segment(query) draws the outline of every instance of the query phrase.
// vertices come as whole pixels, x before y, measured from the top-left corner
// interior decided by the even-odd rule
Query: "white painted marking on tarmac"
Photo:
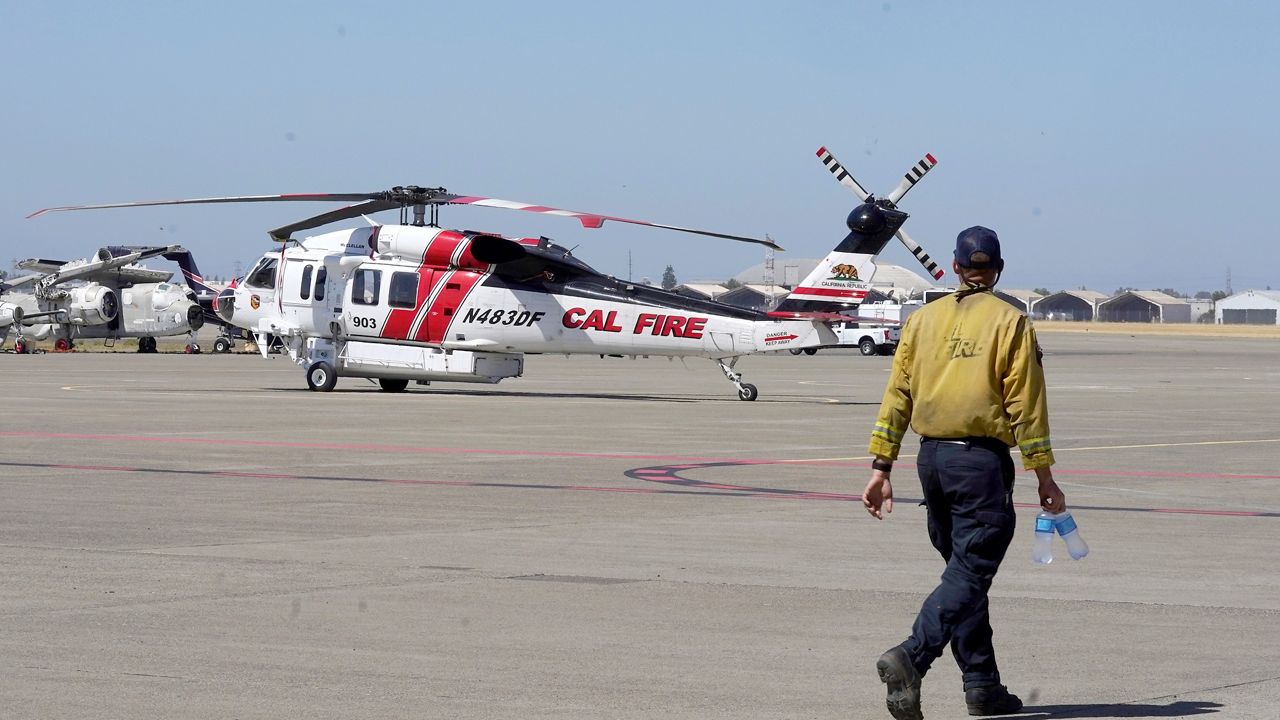
[[[1070,448],[1054,448],[1054,452],[1102,450],[1134,449],[1170,447],[1204,446],[1213,445],[1236,445],[1251,444],[1280,443],[1280,438],[1273,438],[1269,439],[1235,440],[1203,441],[1194,441],[1167,443],[1159,443],[1104,446],[1097,446]]]

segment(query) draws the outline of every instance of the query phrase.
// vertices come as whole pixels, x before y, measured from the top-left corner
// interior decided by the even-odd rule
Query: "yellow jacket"
[[[1025,469],[1048,467],[1054,463],[1049,436],[1046,391],[1039,347],[1030,321],[1007,303],[988,292],[979,292],[957,301],[952,295],[932,302],[911,315],[903,329],[868,451],[875,455],[896,459],[907,426],[921,436],[935,438],[991,437],[1020,448]]]

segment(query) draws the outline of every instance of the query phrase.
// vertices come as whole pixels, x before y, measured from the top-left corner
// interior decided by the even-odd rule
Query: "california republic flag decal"
[[[788,299],[812,301],[828,301],[843,305],[860,303],[867,296],[876,268],[871,255],[832,252],[789,294]]]

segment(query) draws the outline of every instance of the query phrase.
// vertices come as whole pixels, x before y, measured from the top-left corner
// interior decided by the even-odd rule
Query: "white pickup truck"
[[[896,327],[869,327],[864,325],[860,328],[857,323],[842,323],[831,327],[838,339],[838,343],[829,347],[857,347],[864,356],[879,354],[886,355],[892,354],[900,338],[900,329]],[[793,349],[789,352],[798,356],[801,352],[813,356],[820,348]]]

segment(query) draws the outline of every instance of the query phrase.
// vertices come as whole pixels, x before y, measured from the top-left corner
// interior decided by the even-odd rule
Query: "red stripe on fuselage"
[[[447,331],[469,294],[479,283],[486,274],[470,270],[459,270],[446,275],[444,288],[440,291],[428,312],[422,326],[417,334],[417,339],[439,345],[447,336]]]
[[[428,243],[416,271],[419,276],[418,288],[414,308],[396,308],[391,310],[379,336],[389,339],[408,339],[412,326],[420,308],[429,296],[432,289],[433,279],[439,280],[445,273],[432,270],[443,270],[449,267],[451,256],[463,238],[461,234],[447,230],[439,233]]]

